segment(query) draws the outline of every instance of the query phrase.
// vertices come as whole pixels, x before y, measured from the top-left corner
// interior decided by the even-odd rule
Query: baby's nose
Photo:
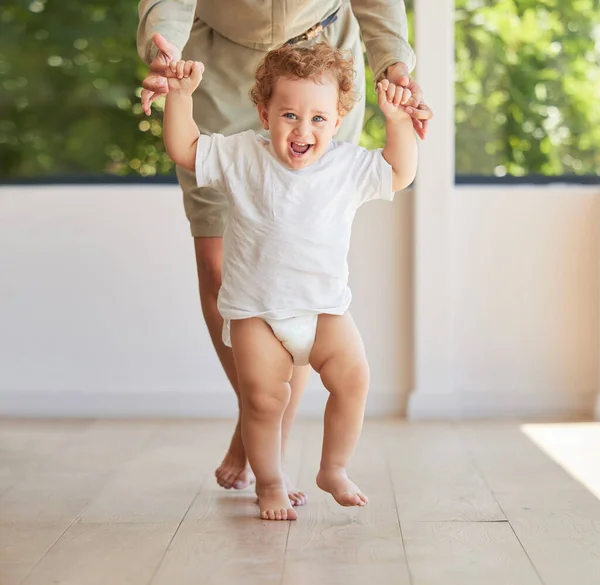
[[[297,136],[301,138],[308,137],[310,134],[310,125],[306,122],[300,122],[296,127],[295,131],[296,131]]]

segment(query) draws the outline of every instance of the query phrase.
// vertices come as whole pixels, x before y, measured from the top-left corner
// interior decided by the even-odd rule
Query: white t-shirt
[[[198,186],[212,186],[226,192],[229,202],[229,211],[224,237],[223,280],[218,299],[218,309],[225,320],[255,317],[278,319],[316,313],[343,314],[350,306],[351,294],[348,284],[348,254],[352,222],[358,208],[367,201],[377,199],[393,200],[392,169],[383,157],[381,150],[371,151],[348,143],[332,141],[326,152],[317,162],[302,170],[292,170],[281,164],[271,151],[269,140],[251,131],[226,137],[218,134],[200,136],[195,163]]]

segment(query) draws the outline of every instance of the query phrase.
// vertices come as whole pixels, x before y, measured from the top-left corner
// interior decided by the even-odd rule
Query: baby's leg
[[[237,370],[242,406],[242,436],[250,465],[256,476],[256,485],[261,517],[267,520],[295,520],[297,516],[288,497],[281,466],[281,428],[283,414],[290,400],[290,381],[293,369],[292,358],[275,336],[268,324],[258,318],[231,321],[231,342]]]
[[[349,313],[340,316],[323,314],[319,316],[316,339],[311,355],[311,365],[321,376],[322,382],[330,394],[325,411],[324,434],[320,471],[317,477],[317,485],[322,489],[332,494],[338,503],[344,506],[363,506],[368,502],[367,498],[353,482],[347,477],[346,468],[358,440],[361,431],[369,382],[369,369],[361,337]]]

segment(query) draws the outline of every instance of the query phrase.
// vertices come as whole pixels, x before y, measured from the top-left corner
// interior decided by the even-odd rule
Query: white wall
[[[31,415],[128,416],[145,415],[234,416],[236,403],[210,343],[199,306],[192,242],[177,186],[136,187],[107,185],[103,186],[1,187],[0,193],[0,414]],[[411,195],[405,192],[393,204],[372,203],[361,210],[355,224],[350,265],[354,295],[353,312],[364,338],[373,371],[369,414],[401,414],[410,385],[410,291]],[[314,376],[302,406],[304,414],[321,415],[326,394]]]
[[[0,414],[42,415],[189,416],[229,416],[235,414],[235,402],[213,352],[202,318],[198,301],[192,248],[177,186],[5,187],[0,189]],[[420,414],[429,417],[516,416],[542,418],[591,416],[599,386],[599,284],[598,189],[565,187],[503,187],[457,187],[451,200],[448,245],[451,321],[451,393],[427,395]],[[363,208],[355,224],[351,258],[353,312],[364,337],[372,368],[372,390],[369,400],[370,415],[402,414],[412,382],[412,195],[404,193],[393,204],[375,203]],[[325,393],[313,378],[302,407],[305,414],[321,415]]]
[[[452,308],[453,332],[451,346],[452,380],[457,416],[524,416],[571,417],[591,416],[598,391],[599,288],[598,235],[598,189],[561,186],[547,187],[464,187],[456,190],[452,202],[451,242]]]

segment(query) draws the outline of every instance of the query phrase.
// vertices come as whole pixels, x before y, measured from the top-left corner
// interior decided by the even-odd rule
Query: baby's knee
[[[362,398],[367,394],[370,380],[370,373],[368,364],[366,360],[356,360],[344,365],[340,370],[338,383],[333,386],[338,389],[344,396]]]
[[[290,400],[290,392],[289,387],[286,389],[282,383],[282,388],[269,390],[262,384],[252,384],[242,387],[243,410],[254,418],[269,419],[282,416]]]

